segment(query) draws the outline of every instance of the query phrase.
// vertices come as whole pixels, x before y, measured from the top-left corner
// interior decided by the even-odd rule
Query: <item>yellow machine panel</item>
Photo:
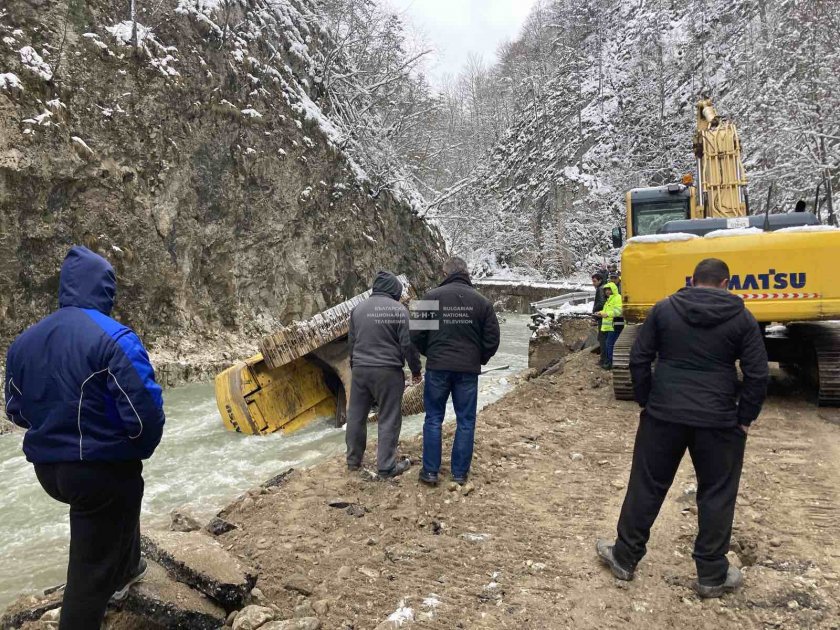
[[[840,285],[828,270],[834,268],[840,248],[840,231],[815,232],[771,232],[653,243],[631,241],[625,249],[622,258],[624,317],[631,323],[641,322],[655,303],[686,285],[697,263],[706,258],[719,258],[727,263],[732,274],[730,290],[744,299],[747,307],[761,323],[840,319]]]
[[[268,367],[260,353],[245,361],[238,362],[217,376],[215,382],[217,404],[226,429],[243,433],[264,435],[278,431],[290,433],[320,417],[334,416],[336,409],[336,399],[325,383],[322,370],[303,357],[274,369]]]

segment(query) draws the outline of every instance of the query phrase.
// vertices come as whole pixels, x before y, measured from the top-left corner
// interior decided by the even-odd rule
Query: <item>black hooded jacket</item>
[[[668,298],[657,303],[648,316],[631,351],[630,366],[636,400],[652,418],[694,426],[716,428],[750,424],[759,414],[765,398],[769,375],[766,351],[760,329],[754,317],[745,307],[742,299],[722,289],[702,288],[685,288]],[[744,383],[739,392],[736,364],[739,360]],[[657,365],[652,375],[651,366],[655,360]]]
[[[447,277],[441,285],[427,293],[421,300],[422,310],[417,308],[412,315],[416,318],[412,332],[412,339],[417,347],[427,358],[426,369],[473,373],[480,373],[482,368],[497,352],[500,341],[500,329],[492,304],[474,289],[467,273],[457,272]]]
[[[388,367],[401,368],[407,362],[413,375],[419,375],[422,370],[418,352],[411,342],[409,330],[409,314],[407,308],[399,302],[404,286],[394,274],[381,270],[374,279],[371,296],[353,309],[351,314],[348,340],[349,346],[351,367]]]

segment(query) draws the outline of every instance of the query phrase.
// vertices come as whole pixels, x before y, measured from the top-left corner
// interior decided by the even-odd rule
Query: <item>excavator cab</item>
[[[626,228],[628,237],[651,235],[659,233],[667,223],[677,220],[688,220],[694,218],[694,187],[680,183],[675,183],[664,186],[645,188],[640,188],[629,191],[626,196],[627,220]]]

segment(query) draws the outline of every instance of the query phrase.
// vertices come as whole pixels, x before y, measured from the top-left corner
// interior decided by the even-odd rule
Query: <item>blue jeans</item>
[[[606,334],[606,344],[607,358],[605,362],[606,364],[611,366],[613,362],[614,347],[617,340],[620,334],[620,331],[608,331]]]
[[[456,428],[451,457],[451,472],[454,477],[465,477],[469,474],[473,452],[477,405],[478,383],[478,374],[441,370],[426,370],[424,391],[425,419],[423,431],[423,470],[428,473],[438,474],[441,464],[442,442],[442,428],[448,399],[451,393],[456,416]]]

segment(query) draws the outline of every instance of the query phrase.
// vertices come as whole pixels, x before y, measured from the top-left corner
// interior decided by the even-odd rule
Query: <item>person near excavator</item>
[[[599,366],[604,367],[607,359],[606,340],[606,332],[602,331],[601,320],[597,314],[601,312],[606,302],[606,297],[604,291],[604,286],[606,278],[603,271],[597,271],[591,276],[592,283],[595,288],[595,295],[592,312],[595,319],[598,332],[597,336],[600,352]]]
[[[481,369],[497,352],[500,341],[500,330],[498,320],[491,303],[473,288],[465,260],[454,256],[444,263],[443,270],[446,276],[440,286],[430,291],[414,306],[412,324],[412,338],[417,347],[427,358],[424,391],[425,420],[423,430],[423,464],[419,476],[422,483],[437,485],[442,453],[442,429],[447,403],[451,395],[456,417],[456,428],[452,449],[450,471],[454,482],[465,485],[469,475],[473,453],[477,409],[478,379]]]
[[[59,309],[22,333],[8,348],[5,384],[6,414],[11,421],[25,430],[22,447],[28,461],[33,463],[39,483],[52,498],[69,505],[70,537],[69,561],[59,625],[60,630],[91,630],[100,628],[109,599],[124,599],[130,586],[144,577],[147,563],[140,556],[140,512],[144,486],[141,461],[150,458],[161,440],[165,420],[161,390],[143,344],[133,331],[110,317],[116,294],[116,275],[108,260],[79,245],[69,251],[62,266],[59,281]]]
[[[601,367],[608,370],[612,368],[614,346],[620,332],[615,329],[615,319],[621,317],[623,312],[622,298],[615,283],[611,282],[607,282],[604,286],[604,291],[606,299],[604,307],[594,315],[599,318],[601,322],[600,329],[605,338],[605,344],[606,358],[602,357]]]
[[[419,384],[421,380],[421,365],[419,354],[410,339],[408,310],[400,301],[403,291],[403,284],[394,274],[387,271],[378,271],[372,285],[372,295],[354,308],[350,316],[348,340],[352,378],[346,428],[346,459],[349,472],[360,470],[366,448],[368,416],[374,403],[378,405],[378,431],[377,464],[379,477],[390,478],[403,474],[410,466],[410,460],[397,461],[397,448],[402,422],[401,406],[405,385],[403,366],[407,363],[411,371],[413,383]]]
[[[759,325],[739,297],[728,292],[729,269],[721,259],[701,260],[694,272],[692,285],[657,303],[647,316],[630,354],[630,365],[635,397],[642,409],[636,436],[628,488],[619,517],[615,544],[600,539],[595,545],[598,556],[619,580],[632,580],[636,566],[644,556],[651,529],[686,450],[690,453],[697,479],[698,532],[693,552],[698,578],[694,588],[702,598],[717,597],[740,586],[744,579],[738,568],[729,565],[727,557],[747,435],[750,425],[758,417],[765,399],[769,375],[766,350]],[[744,381],[739,390],[736,362],[740,365]],[[650,370],[656,360],[656,371]]]

